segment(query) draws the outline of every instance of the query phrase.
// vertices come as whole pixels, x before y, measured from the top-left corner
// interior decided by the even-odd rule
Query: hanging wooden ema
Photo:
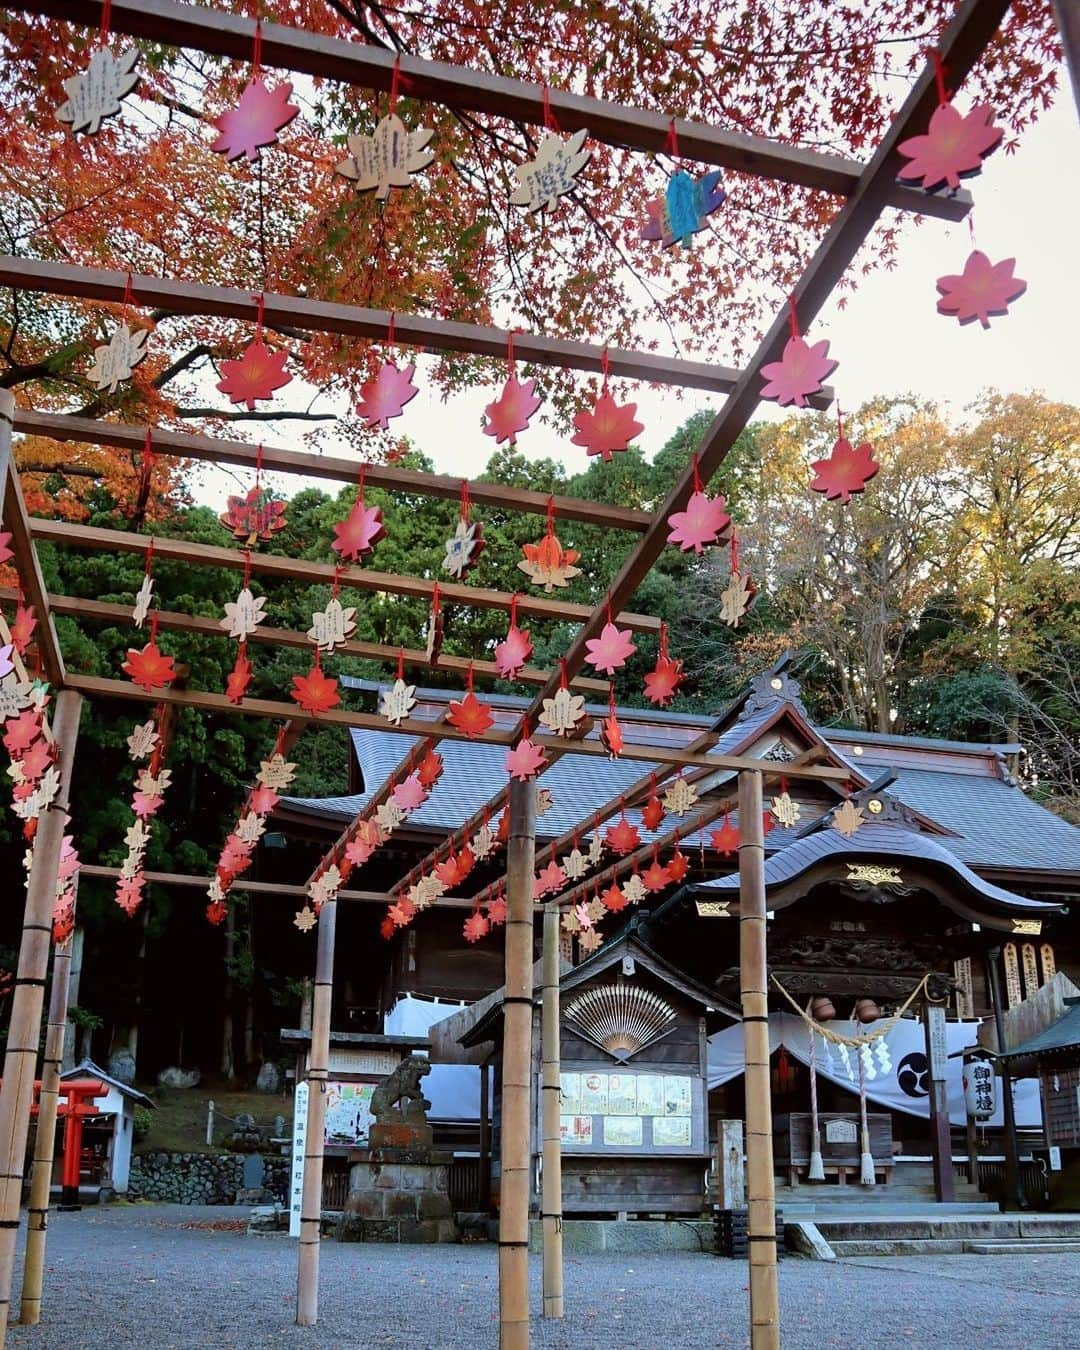
[[[235,601],[225,603],[225,615],[219,622],[219,626],[226,630],[228,636],[244,640],[266,619],[264,608],[267,597],[254,595],[250,588],[251,559],[250,550],[246,548],[242,587]]]
[[[655,832],[664,819],[665,812],[663,804],[657,794],[657,782],[655,773],[651,773],[649,796],[641,813],[642,825],[651,832]]]
[[[638,233],[643,240],[660,241],[665,250],[679,244],[688,247],[692,244],[694,234],[706,229],[708,216],[724,202],[726,195],[721,185],[720,170],[711,170],[696,179],[680,167],[670,175],[664,195],[647,203],[645,220]],[[675,119],[671,119],[664,148],[676,161],[680,157]]]
[[[445,718],[448,723],[464,733],[468,739],[473,739],[484,734],[494,723],[494,718],[489,708],[478,699],[473,691],[473,664],[470,660],[466,678],[466,692],[461,700],[450,700]]]
[[[288,103],[292,93],[292,83],[284,82],[270,90],[262,76],[261,61],[261,21],[256,21],[251,79],[245,88],[237,106],[212,120],[219,133],[210,149],[224,155],[227,161],[233,161],[245,156],[250,165],[260,158],[261,148],[274,144],[278,138],[278,133],[296,117],[300,106]]]
[[[517,377],[514,350],[515,329],[507,337],[507,378],[498,398],[485,407],[483,430],[484,434],[494,437],[497,444],[508,442],[514,446],[518,433],[525,430],[542,401],[535,391],[535,378],[528,378],[521,382]]]
[[[1020,976],[1017,950],[1015,944],[1010,942],[1005,944],[1002,955],[1008,1004],[1009,1009],[1018,1006],[1023,999]]]
[[[415,685],[407,684],[404,678],[404,652],[399,650],[397,673],[394,683],[383,692],[380,703],[380,714],[397,726],[405,719],[416,705]]]
[[[120,668],[138,686],[148,691],[164,687],[171,683],[175,676],[174,657],[162,653],[156,643],[158,617],[156,609],[151,622],[149,641],[140,649],[128,649],[126,658]]]
[[[994,111],[987,105],[977,105],[966,115],[958,112],[952,104],[945,78],[947,72],[936,49],[929,53],[934,67],[939,104],[931,116],[927,132],[901,141],[897,147],[898,153],[908,161],[897,175],[902,182],[919,183],[928,193],[947,188],[954,193],[961,187],[961,179],[981,173],[982,163],[1001,143],[1004,129],[993,124]]]
[[[114,394],[120,382],[130,378],[134,370],[147,355],[146,346],[149,331],[144,328],[134,329],[130,326],[132,309],[134,304],[131,273],[127,272],[123,302],[125,322],[113,331],[107,344],[95,348],[93,364],[89,372],[89,377],[97,390]]]
[[[552,697],[543,699],[538,722],[554,734],[566,737],[580,737],[588,728],[584,697],[572,694],[568,685],[566,659],[560,657],[560,685]]]
[[[581,851],[578,837],[575,832],[572,839],[572,846],[570,852],[562,857],[561,862],[564,871],[569,880],[575,881],[580,880],[588,870],[588,865],[586,857]]]
[[[426,658],[429,664],[437,665],[441,652],[444,633],[444,620],[441,605],[439,585],[436,581],[433,587],[429,611],[426,642]]]
[[[644,429],[644,425],[636,420],[637,403],[618,404],[609,391],[609,356],[606,345],[602,357],[602,381],[601,390],[592,410],[579,412],[573,417],[577,433],[570,443],[587,449],[588,456],[600,455],[605,462],[611,462],[614,453],[628,451],[631,443]]]
[[[526,718],[520,739],[506,754],[504,763],[507,772],[511,777],[520,781],[525,781],[536,776],[547,764],[547,757],[542,746],[537,746],[532,742],[529,725]]]
[[[516,592],[511,598],[510,607],[509,625],[506,637],[495,646],[494,661],[497,671],[503,678],[510,679],[516,678],[533,652],[530,630],[522,630],[517,623],[517,612],[519,596]]]
[[[668,647],[667,624],[662,622],[660,632],[657,659],[653,670],[646,674],[644,680],[644,691],[646,698],[659,707],[665,707],[670,704],[683,680],[683,662],[670,656]]]
[[[459,580],[463,580],[476,562],[484,546],[481,522],[471,520],[471,506],[467,480],[463,479],[461,485],[461,493],[459,517],[454,533],[445,543],[445,555],[442,565],[444,571]]]
[[[119,113],[122,100],[136,87],[139,78],[136,69],[139,57],[138,48],[132,47],[114,58],[108,47],[111,0],[103,0],[99,41],[85,70],[63,81],[63,87],[68,99],[56,110],[57,120],[70,125],[72,133],[84,132],[92,136],[99,131],[103,120]]]
[[[554,499],[549,496],[547,510],[547,522],[545,535],[536,543],[522,545],[524,559],[517,564],[533,583],[549,593],[554,589],[567,587],[571,579],[579,575],[581,569],[574,566],[581,556],[575,549],[563,549],[555,532],[555,521]]]
[[[761,391],[761,398],[776,400],[780,406],[793,405],[806,408],[808,397],[820,391],[824,380],[836,370],[838,362],[828,357],[829,341],[824,339],[811,347],[800,333],[795,297],[789,298],[789,319],[790,335],[780,360],[763,365],[761,375],[766,382]]]
[[[607,621],[596,639],[587,639],[585,660],[599,672],[612,676],[616,670],[623,667],[628,659],[636,650],[629,630],[619,630],[613,621],[611,604],[609,596],[607,607]]]
[[[263,446],[257,446],[254,486],[243,496],[231,494],[227,499],[227,510],[219,519],[236,539],[243,541],[249,549],[260,542],[269,542],[274,535],[285,528],[287,504],[284,500],[275,499],[273,491],[262,483]]]
[[[340,585],[340,569],[335,567],[331,596],[325,607],[312,613],[312,625],[306,635],[323,653],[330,654],[338,647],[343,646],[355,630],[355,607],[343,607],[339,599]]]
[[[354,504],[345,520],[337,523],[333,527],[335,538],[332,544],[332,549],[347,561],[360,562],[386,534],[381,509],[377,506],[367,507],[364,497],[364,484],[366,465],[362,463],[360,467],[357,493]]]
[[[704,491],[698,469],[698,461],[696,453],[692,458],[692,491],[684,511],[672,513],[667,520],[670,527],[667,543],[678,545],[683,552],[692,548],[699,556],[707,544],[723,544],[731,530],[731,518],[726,512],[726,504],[722,495],[711,499]]]
[[[739,562],[739,541],[733,529],[730,536],[730,575],[728,584],[721,594],[721,617],[725,623],[734,628],[738,626],[749,610],[756,595],[756,588],[749,574],[740,571]]]
[[[810,484],[811,490],[824,494],[828,500],[837,500],[843,504],[849,503],[852,494],[864,492],[866,484],[880,471],[880,463],[873,459],[871,446],[865,441],[854,448],[844,434],[841,408],[837,403],[838,435],[828,458],[814,461],[810,467],[815,475]]]
[[[623,729],[617,715],[613,682],[609,680],[609,704],[607,717],[602,720],[600,738],[611,759],[620,758],[624,745]]]
[[[144,575],[139,589],[136,595],[131,617],[135,627],[142,628],[148,616],[153,593],[152,563],[154,547],[154,542],[152,537],[147,548],[144,566]]]
[[[335,165],[335,173],[355,182],[359,191],[374,191],[378,200],[387,200],[392,189],[409,188],[412,184],[412,176],[425,170],[436,157],[428,145],[435,131],[422,127],[408,133],[396,112],[399,87],[407,82],[400,72],[400,55],[393,66],[387,113],[377,124],[373,133],[352,135],[347,138],[349,157]]]
[[[679,773],[664,795],[663,804],[666,812],[680,816],[686,815],[699,799],[697,790]]]
[[[936,305],[938,313],[956,318],[962,326],[978,320],[984,329],[989,328],[991,317],[1006,315],[1010,303],[1026,292],[1027,282],[1014,276],[1016,258],[1007,258],[996,264],[984,253],[975,248],[969,256],[962,273],[945,275],[935,282],[941,298]]]
[[[356,409],[366,428],[388,430],[390,420],[401,416],[405,407],[420,392],[413,382],[415,363],[400,369],[392,357],[387,357],[379,367],[375,375],[361,386],[361,397]],[[387,348],[393,348],[395,336],[395,314],[391,312],[388,323]]]
[[[216,385],[217,390],[226,395],[234,405],[244,404],[249,412],[255,411],[256,400],[271,401],[275,391],[289,384],[293,378],[284,368],[289,354],[286,350],[274,351],[264,340],[264,316],[265,296],[261,293],[252,297],[257,307],[255,336],[238,359],[224,359],[219,363],[223,378]]]
[[[564,141],[550,106],[549,90],[546,83],[543,87],[543,115],[545,134],[534,158],[513,169],[519,185],[510,197],[511,204],[524,207],[530,214],[554,208],[559,198],[575,190],[578,177],[591,158],[591,151],[582,149],[589,133],[584,127]]]

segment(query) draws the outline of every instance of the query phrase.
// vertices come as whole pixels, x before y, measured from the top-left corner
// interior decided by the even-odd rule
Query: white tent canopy
[[[422,1081],[423,1091],[432,1104],[428,1116],[433,1121],[474,1121],[480,1118],[480,1070],[478,1066],[458,1064],[450,1065],[433,1063],[431,1071]],[[409,994],[401,997],[384,1019],[384,1034],[426,1037],[432,1026],[466,1005],[461,1003]]]

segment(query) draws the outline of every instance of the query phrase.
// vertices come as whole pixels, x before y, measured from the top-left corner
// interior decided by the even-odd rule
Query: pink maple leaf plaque
[[[993,110],[985,105],[978,105],[967,114],[961,114],[952,104],[942,103],[933,113],[926,133],[909,138],[898,145],[898,152],[910,161],[899,173],[898,177],[905,182],[919,182],[928,192],[944,186],[954,190],[960,188],[960,178],[973,176],[981,170],[982,162],[1001,142],[1004,129],[993,125]]]
[[[540,406],[541,400],[535,393],[535,379],[520,381],[512,374],[508,378],[498,399],[487,405],[485,411],[484,434],[495,437],[497,442],[516,441],[516,434],[526,429],[531,418]]]
[[[245,155],[250,163],[258,160],[260,148],[275,143],[279,133],[299,112],[299,107],[288,102],[292,92],[292,83],[284,82],[271,91],[260,76],[251,81],[245,89],[236,108],[223,113],[212,123],[221,132],[210,148],[230,161]]]
[[[361,398],[356,410],[369,428],[378,426],[386,430],[391,419],[401,416],[404,408],[419,392],[418,387],[411,382],[416,369],[412,363],[402,370],[398,368],[394,361],[390,360],[382,364],[374,377],[361,386]]]
[[[961,274],[941,276],[935,284],[941,296],[937,306],[938,313],[949,316],[955,316],[962,326],[978,319],[984,329],[990,327],[990,317],[1006,314],[1010,303],[1025,293],[1027,282],[1014,276],[1015,258],[1006,259],[996,264],[992,263],[987,255],[975,249],[968,258]]]
[[[704,545],[721,542],[730,529],[731,521],[726,511],[725,499],[721,496],[710,498],[702,491],[696,491],[689,497],[685,511],[672,513],[667,522],[671,527],[667,542],[679,545],[683,552],[693,548],[698,555],[702,553]]]
[[[812,469],[816,476],[810,484],[812,490],[825,494],[828,500],[838,500],[842,503],[850,502],[851,493],[861,493],[867,484],[879,471],[881,464],[873,459],[871,446],[864,441],[854,448],[845,437],[841,436],[834,443],[830,456],[813,462]]]
[[[628,630],[619,630],[612,622],[608,622],[603,628],[599,637],[586,642],[586,660],[599,671],[610,674],[623,666],[636,649]]]
[[[776,400],[781,407],[793,403],[799,407],[807,407],[807,396],[818,392],[822,387],[822,382],[837,368],[838,362],[828,358],[829,340],[823,340],[811,346],[802,336],[791,336],[787,342],[781,360],[764,365],[761,373],[767,382],[761,391],[761,398]]]

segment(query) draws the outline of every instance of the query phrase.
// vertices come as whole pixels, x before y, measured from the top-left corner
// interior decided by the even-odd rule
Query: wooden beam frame
[[[289,556],[251,550],[250,557],[251,574],[313,584],[332,585],[337,577],[342,588],[364,591],[377,591],[430,601],[437,584],[442,605],[460,604],[476,608],[509,611],[512,595],[500,591],[352,566],[339,567]],[[28,525],[34,538],[65,547],[146,555],[152,536],[34,517]],[[243,572],[247,566],[247,551],[153,535],[154,557],[160,559]],[[537,619],[582,623],[594,615],[591,606],[522,593],[518,595],[518,613]],[[620,613],[617,622],[638,632],[659,633],[660,620],[648,614]]]
[[[546,125],[545,93],[551,114],[566,134],[586,127],[592,138],[612,145],[657,154],[668,150],[672,120],[682,158],[735,171],[846,196],[855,190],[866,166],[858,161],[788,145],[781,142],[604,101],[403,53],[263,22],[261,29],[262,65],[382,91],[390,90],[396,59],[405,96],[464,111],[484,113],[542,128]],[[255,22],[240,15],[162,0],[114,0],[110,20],[111,30],[168,45],[250,62],[254,46]],[[972,205],[968,193],[933,197],[895,182],[887,204],[909,212],[951,220],[962,219]],[[14,8],[98,28],[102,13],[102,0],[24,0]]]
[[[386,342],[391,312],[274,293],[254,294],[249,290],[132,274],[129,294],[127,273],[0,254],[0,286],[119,305],[128,293],[134,306],[160,309],[176,314],[231,318],[256,324],[262,299],[264,323],[269,326]],[[715,364],[662,357],[652,353],[612,349],[513,330],[515,358],[522,363],[601,373],[606,349],[610,374],[649,383],[727,393],[743,378],[739,371]],[[418,315],[394,313],[395,345],[420,347],[426,353],[454,352],[505,360],[511,331]],[[833,396],[830,388],[810,398],[811,407],[828,408]]]
[[[49,682],[59,689],[65,684],[65,667],[50,611],[48,594],[33,541],[31,518],[27,514],[13,455],[7,466],[7,488],[3,500],[3,520],[12,537],[10,545],[15,566],[28,602],[34,607],[38,623],[34,636],[35,644],[41,656],[42,668]]]
[[[109,422],[63,414],[15,409],[13,430],[18,434],[46,436],[58,441],[112,446],[135,454],[143,451],[147,430],[151,431],[154,455],[246,467],[254,474],[260,461],[263,471],[287,473],[355,485],[361,465],[359,459],[330,456],[221,439],[170,431],[148,426]],[[364,464],[365,486],[458,501],[463,479],[372,462]],[[572,520],[607,528],[643,533],[653,521],[652,513],[566,495],[550,496],[557,520]],[[472,504],[545,516],[550,495],[497,483],[467,480]]]

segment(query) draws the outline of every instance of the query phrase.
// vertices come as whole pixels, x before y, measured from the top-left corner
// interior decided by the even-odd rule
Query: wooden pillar
[[[490,1057],[485,1057],[480,1067],[480,1120],[479,1155],[479,1208],[483,1213],[490,1214],[492,1197],[491,1176],[491,1095],[490,1090],[491,1074]]]
[[[0,389],[0,511],[2,511],[9,474],[8,470],[11,454],[11,440],[15,410],[14,395],[9,389]]]
[[[947,1097],[947,1052],[945,1006],[928,1002],[923,1003],[923,1018],[928,1070],[931,1149],[936,1200],[940,1203],[951,1203],[956,1199],[952,1160],[951,1129]]]
[[[1011,1079],[1006,1066],[1008,1061],[998,1059],[997,1068],[1000,1076],[1005,1142],[1005,1185],[1003,1207],[1007,1209],[1011,1202],[1020,1211],[1030,1208],[1022,1182]],[[986,953],[987,980],[994,1017],[998,1052],[1002,1053],[1007,1049],[1003,1009],[997,963],[1002,958],[1002,948],[996,948]]]
[[[739,773],[740,977],[744,1038],[749,1257],[750,1341],[752,1350],[776,1350],[780,1343],[770,1080],[763,830],[762,777],[759,771],[745,770]]]
[[[560,1126],[561,1085],[560,1080],[560,978],[559,941],[560,911],[558,905],[548,902],[544,909],[542,967],[543,996],[541,1033],[542,1065],[542,1190],[541,1203],[543,1234],[543,1315],[548,1318],[564,1317],[561,1153]]]
[[[1077,110],[1080,115],[1080,11],[1075,0],[1053,0],[1053,7],[1062,43],[1064,59],[1069,70]]]
[[[296,1323],[301,1326],[313,1326],[317,1323],[325,1125],[337,902],[334,898],[323,903],[319,917],[310,1047],[307,1072],[309,1088],[299,1244]]]
[[[508,884],[508,909],[505,942],[505,984],[500,1149],[499,1286],[500,1350],[529,1350],[529,1303],[528,1258],[531,1142],[533,946],[533,885],[535,842],[535,781],[512,779],[509,793]]]
[[[26,1325],[36,1325],[40,1321],[47,1224],[55,1146],[60,1077],[63,1065],[73,941],[73,933],[65,943],[54,948],[48,1021],[39,1095],[39,1109],[28,1211],[27,1237],[21,1298],[20,1321]]]
[[[58,871],[82,701],[80,694],[64,689],[57,696],[53,726],[61,783],[55,799],[41,814],[34,843],[33,860],[27,885],[21,945],[0,1089],[0,1346],[6,1338],[29,1122],[38,1050]]]

